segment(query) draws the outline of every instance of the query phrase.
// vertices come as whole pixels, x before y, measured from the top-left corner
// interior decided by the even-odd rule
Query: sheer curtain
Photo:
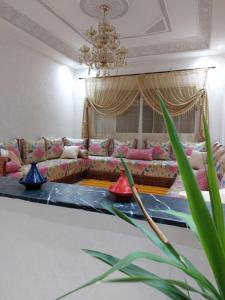
[[[150,135],[155,138],[164,140],[167,139],[165,128],[160,108],[159,99],[157,93],[160,93],[170,113],[173,117],[178,130],[181,134],[183,140],[199,140],[203,139],[202,120],[203,114],[207,119],[208,113],[207,93],[205,88],[207,77],[207,69],[198,69],[200,70],[183,71],[179,71],[132,76],[124,76],[86,79],[86,88],[87,100],[85,105],[86,109],[84,115],[84,119],[83,128],[87,128],[90,131],[85,136],[98,137],[114,137],[123,138],[138,137],[141,146],[143,138]]]

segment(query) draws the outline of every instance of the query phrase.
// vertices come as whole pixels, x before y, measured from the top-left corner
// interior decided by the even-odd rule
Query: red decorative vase
[[[109,192],[110,192],[116,196],[117,200],[126,201],[130,199],[132,195],[132,192],[130,187],[129,184],[128,180],[125,174],[125,170],[123,169],[121,169],[121,174],[119,178],[116,183],[109,187]]]

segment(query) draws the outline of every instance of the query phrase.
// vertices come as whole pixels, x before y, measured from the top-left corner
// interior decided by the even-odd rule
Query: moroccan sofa
[[[42,175],[47,177],[49,181],[65,182],[72,183],[82,178],[92,178],[112,180],[116,180],[120,176],[121,163],[119,157],[120,153],[123,156],[129,167],[136,182],[137,183],[170,187],[176,180],[178,173],[177,164],[169,143],[164,143],[154,142],[147,140],[144,141],[144,150],[137,150],[137,140],[127,141],[121,141],[114,139],[82,139],[60,138],[56,139],[42,138],[35,141],[31,141],[24,139],[16,139],[0,143],[0,149],[5,149],[15,153],[21,163],[21,167],[17,170],[10,170],[9,166],[9,162],[7,158],[0,156],[0,175],[9,176],[15,178],[21,178],[28,172],[31,162],[35,161]],[[62,159],[61,156],[64,146],[75,146],[81,147],[77,159]],[[203,151],[204,143],[188,143],[182,145],[189,156],[193,150]]]
[[[218,185],[222,194],[221,193],[222,199],[225,195],[224,193],[225,183],[225,146],[218,142],[214,144],[213,143],[212,149],[213,157],[215,165],[218,181]],[[173,197],[182,198],[186,198],[186,193],[183,191],[185,190],[182,181],[181,176],[178,174],[167,195]],[[203,191],[203,195],[205,199],[209,200],[208,189],[207,181],[205,177],[205,179],[206,183],[204,189],[202,186],[201,190]],[[197,176],[197,170],[194,170],[195,175]],[[222,201],[225,203],[223,198]]]

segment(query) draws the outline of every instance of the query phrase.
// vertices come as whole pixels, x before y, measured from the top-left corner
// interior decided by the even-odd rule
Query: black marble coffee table
[[[143,215],[138,206],[132,199],[128,202],[118,202],[114,195],[110,194],[106,189],[91,187],[81,186],[78,184],[70,184],[47,182],[49,183],[44,184],[40,190],[31,191],[25,190],[24,186],[20,185],[17,180],[6,177],[0,177],[0,196],[3,196],[13,198],[18,198],[14,200],[17,201],[19,199],[48,205],[52,205],[97,212],[102,213],[110,213],[103,207],[106,205],[112,206],[127,214],[127,215],[140,220],[144,220]],[[186,224],[180,220],[163,212],[159,211],[171,209],[177,211],[188,213],[189,212],[187,200],[164,196],[141,194],[141,197],[147,210],[156,222],[160,223],[182,227],[186,227]]]

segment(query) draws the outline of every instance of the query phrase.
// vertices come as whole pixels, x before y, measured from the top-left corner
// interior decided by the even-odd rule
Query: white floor
[[[107,266],[82,252],[82,248],[98,250],[120,257],[137,250],[159,253],[159,251],[134,228],[115,217],[97,213],[80,210],[57,207],[31,203],[19,200],[0,197],[0,300],[52,300],[64,293],[78,286],[107,269]],[[144,300],[155,299],[160,300],[167,299],[155,290],[141,284],[126,285],[112,284],[103,284],[90,287],[65,298],[69,300],[73,299],[86,300],[135,300],[139,299]],[[195,240],[189,230],[170,226],[160,226],[182,253],[191,259],[205,274],[209,273],[205,259]],[[183,275],[167,266],[141,261],[139,265],[148,267],[151,271],[168,278],[175,277],[183,279]],[[117,276],[124,276],[118,273]],[[200,299],[196,297],[192,299]]]

